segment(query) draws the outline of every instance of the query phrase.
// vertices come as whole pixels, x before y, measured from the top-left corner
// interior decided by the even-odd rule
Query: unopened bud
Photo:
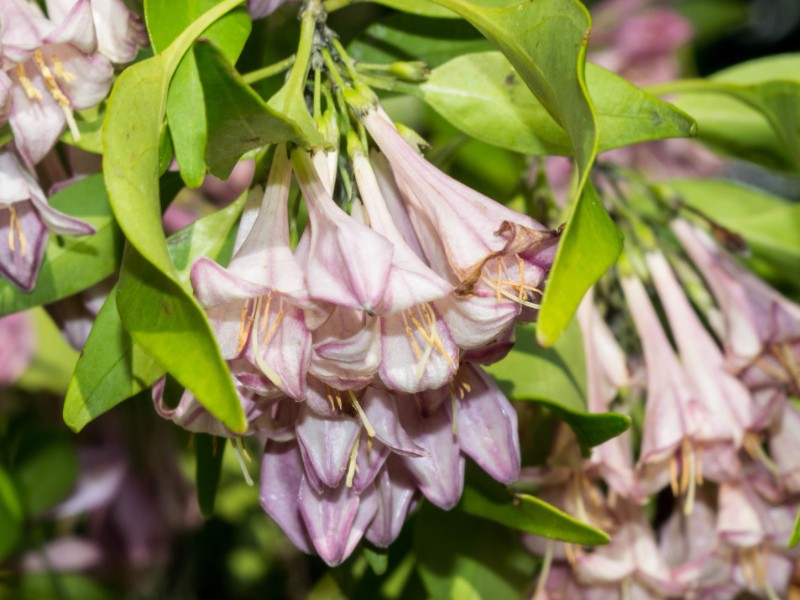
[[[374,92],[369,88],[357,83],[355,88],[346,88],[342,90],[342,94],[345,101],[357,115],[363,115],[378,104],[378,99]]]
[[[430,70],[425,62],[417,61],[411,61],[409,62],[397,62],[393,63],[388,66],[387,72],[399,79],[410,82],[423,82],[427,80],[430,74]]]

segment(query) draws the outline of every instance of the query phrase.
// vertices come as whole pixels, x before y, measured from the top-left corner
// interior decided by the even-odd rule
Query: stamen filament
[[[238,463],[243,474],[245,480],[248,486],[253,486],[254,483],[244,462],[241,455],[240,450],[241,439],[237,437],[237,441],[232,444],[232,447],[236,456]]]
[[[16,67],[17,76],[24,91],[29,99],[37,101],[42,101],[42,96],[39,90],[34,85],[32,81],[28,78],[22,63],[18,63]]]
[[[352,390],[348,390],[348,392],[352,406],[354,407],[360,418],[367,433],[370,438],[375,437],[375,431],[368,419],[366,415]]]
[[[346,487],[351,489],[355,474],[358,472],[357,459],[360,440],[360,434],[356,439],[353,445],[349,456],[348,467],[346,478]]]

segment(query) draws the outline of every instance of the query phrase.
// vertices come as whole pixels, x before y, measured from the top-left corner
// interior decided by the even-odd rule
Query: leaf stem
[[[420,87],[411,83],[403,82],[393,78],[384,77],[363,72],[359,72],[359,78],[361,82],[371,87],[380,89],[386,91],[402,93],[419,97],[422,95]]]
[[[278,74],[288,69],[294,64],[296,56],[292,55],[283,60],[243,75],[243,81],[249,85]]]
[[[331,13],[342,8],[346,7],[354,2],[354,0],[325,0],[323,4],[325,9],[329,13]]]

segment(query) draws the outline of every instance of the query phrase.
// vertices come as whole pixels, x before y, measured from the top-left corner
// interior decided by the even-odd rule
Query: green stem
[[[339,40],[333,37],[332,43],[343,62],[351,79],[355,82],[358,80],[358,74],[354,69],[352,60]]]
[[[308,73],[313,47],[314,36],[317,18],[322,9],[319,0],[310,0],[302,12],[300,38],[294,64],[291,71],[286,85],[286,89],[296,91],[302,93]]]
[[[360,81],[371,87],[393,92],[397,92],[419,97],[421,93],[419,86],[397,80],[392,78],[388,78],[361,72],[359,76]]]
[[[243,75],[244,82],[250,85],[259,81],[281,73],[291,67],[295,61],[295,55],[291,55],[285,59],[276,63],[248,73]]]
[[[327,48],[323,48],[321,52],[324,61],[328,69],[330,75],[339,89],[345,89],[348,87],[342,76],[331,55]]]
[[[328,13],[331,13],[342,8],[346,7],[351,4],[359,0],[325,0],[323,4],[325,9]]]

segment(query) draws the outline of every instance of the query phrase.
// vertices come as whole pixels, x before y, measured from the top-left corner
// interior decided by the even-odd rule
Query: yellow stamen
[[[696,486],[696,455],[690,441],[684,437],[684,449],[682,456],[684,462],[681,481],[682,491],[686,490],[686,499],[684,505],[684,514],[689,515],[692,513],[695,496]],[[687,485],[684,488],[684,474]]]
[[[421,357],[421,353],[417,344],[414,338],[412,330],[409,324],[405,313],[402,313],[401,312],[407,336],[410,342],[413,351],[418,361]],[[411,314],[410,309],[407,313]]]
[[[370,439],[375,436],[375,431],[368,419],[366,415],[352,390],[348,390],[348,394],[352,405],[355,409],[358,414]]]
[[[503,267],[502,262],[499,257],[497,260],[497,267],[498,265],[497,280],[498,282],[502,280],[502,271]],[[497,301],[500,302],[502,298],[499,287],[497,287],[496,290]]]
[[[482,280],[488,285],[496,290],[498,294],[503,296],[520,304],[527,307],[535,309],[539,309],[541,305],[536,303],[530,302],[526,300],[521,299],[514,295],[508,292],[497,285],[492,281],[482,276]]]
[[[28,78],[22,63],[16,64],[17,77],[22,87],[28,98],[37,101],[42,101],[42,96],[38,89],[34,85],[32,81]]]
[[[346,487],[351,489],[355,475],[359,470],[357,464],[358,451],[360,440],[360,435],[357,436],[350,453],[346,478]]]
[[[264,304],[264,308],[262,314],[262,320],[260,328],[260,332],[263,333],[268,323],[269,316],[269,309],[271,304],[272,294],[271,290],[267,295],[267,299]]]
[[[336,407],[334,403],[334,399],[330,389],[326,384],[325,386],[327,398],[329,402],[331,407],[331,411],[334,412],[336,411]]]
[[[75,80],[75,76],[65,68],[63,64],[60,60],[55,54],[51,54],[50,57],[51,62],[53,65],[53,70],[55,73],[55,75],[65,81],[71,81]]]
[[[254,483],[244,462],[242,456],[240,452],[240,448],[243,449],[241,438],[238,438],[237,441],[232,444],[232,447],[236,456],[238,463],[243,474],[245,480],[248,486],[253,486]]]
[[[701,486],[704,482],[703,475],[703,446],[698,444],[695,449],[695,466],[696,464],[695,481],[697,486]]]
[[[45,84],[50,94],[61,107],[71,133],[75,141],[80,140],[81,135],[74,118],[70,101],[60,89],[53,73],[47,64],[40,50],[35,50],[33,56],[33,60],[41,73]]]
[[[249,336],[252,326],[254,317],[250,313],[250,301],[248,301],[243,305],[240,317],[240,325],[238,337],[238,344],[236,354],[242,353],[241,352],[245,345]]]
[[[524,262],[522,258],[518,256],[519,276],[520,277],[519,284],[519,292],[518,290],[520,300],[524,299],[526,295],[525,290],[526,287],[524,277]]]

